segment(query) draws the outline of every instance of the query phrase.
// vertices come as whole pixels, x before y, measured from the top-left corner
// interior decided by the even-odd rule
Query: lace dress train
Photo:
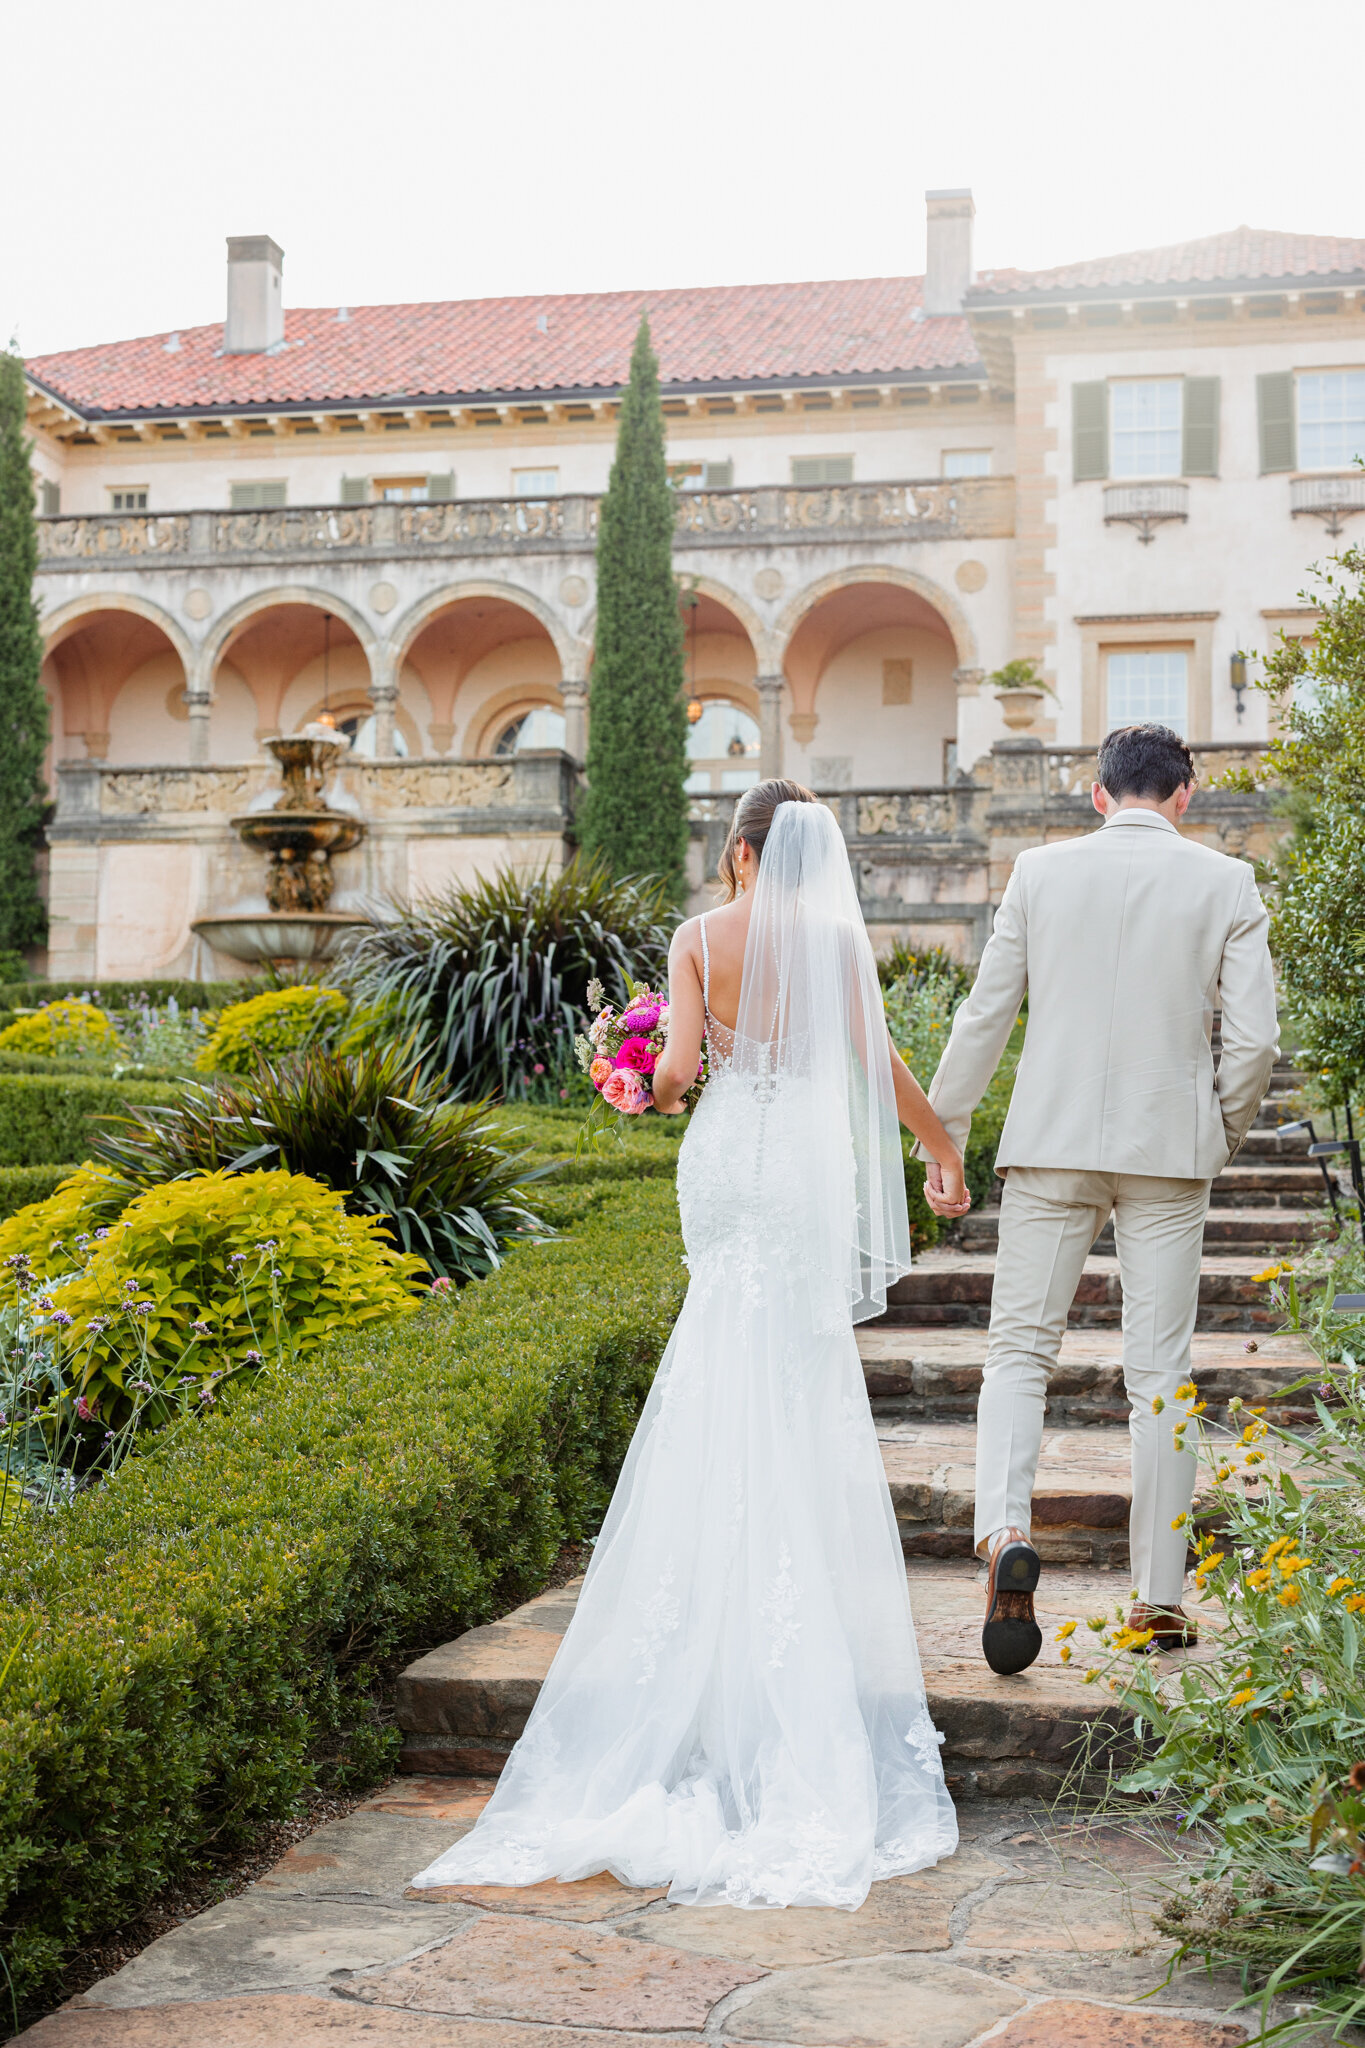
[[[709,1023],[712,1077],[681,1147],[677,1187],[691,1284],[620,1477],[571,1623],[524,1732],[477,1827],[414,1880],[421,1887],[463,1882],[520,1885],[610,1871],[628,1886],[667,1885],[674,1902],[857,1907],[874,1878],[915,1871],[953,1852],[958,1834],[922,1685],[900,1546],[846,1299],[803,1263],[802,1207],[812,1158],[799,1080],[765,1090],[730,1070],[722,1027]]]

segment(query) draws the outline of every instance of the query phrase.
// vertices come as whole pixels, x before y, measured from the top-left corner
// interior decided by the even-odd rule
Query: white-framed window
[[[687,746],[689,772],[684,787],[690,793],[743,790],[759,782],[760,733],[756,720],[740,706],[726,699],[703,699],[700,716],[688,727]]]
[[[1365,369],[1300,372],[1296,378],[1298,433],[1298,466],[1304,470],[1341,470],[1353,467],[1358,456],[1365,456]]]
[[[149,489],[145,486],[114,488],[110,490],[110,509],[114,512],[136,512],[148,510]]]
[[[791,479],[794,486],[830,486],[853,483],[853,454],[837,455],[794,457],[791,464]]]
[[[262,480],[253,482],[232,482],[229,487],[230,493],[230,508],[236,510],[252,510],[283,506],[286,502],[286,486],[284,480]]]
[[[675,488],[683,490],[729,490],[734,486],[734,466],[732,458],[718,461],[690,461],[669,463],[669,477]]]
[[[1153,478],[1181,476],[1182,468],[1183,379],[1177,378],[1114,380],[1110,385],[1110,475],[1115,478],[1130,477]]]
[[[1188,716],[1188,655],[1185,649],[1155,648],[1109,651],[1106,660],[1106,730],[1144,722],[1162,723],[1182,733]]]
[[[495,741],[492,751],[497,756],[509,756],[535,749],[565,749],[567,729],[565,715],[549,706],[539,706],[516,714],[510,719]]]
[[[525,468],[512,470],[512,481],[513,495],[520,497],[541,498],[557,495],[559,488],[559,473],[557,468]]]
[[[430,495],[428,477],[414,477],[378,478],[374,479],[374,491],[376,499],[383,502],[426,502]]]
[[[942,476],[946,479],[985,476],[991,473],[991,451],[982,449],[956,449],[942,451]]]

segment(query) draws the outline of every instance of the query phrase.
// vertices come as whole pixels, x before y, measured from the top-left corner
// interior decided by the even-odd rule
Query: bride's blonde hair
[[[778,806],[785,802],[817,802],[814,793],[803,785],[785,778],[774,778],[762,782],[745,791],[736,803],[728,835],[718,863],[718,871],[726,903],[734,900],[738,892],[735,848],[737,840],[743,838],[759,861]]]

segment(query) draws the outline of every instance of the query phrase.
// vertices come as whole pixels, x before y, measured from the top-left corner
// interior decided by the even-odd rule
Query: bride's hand
[[[939,1216],[951,1218],[965,1214],[971,1206],[971,1199],[965,1185],[962,1157],[958,1154],[943,1162],[930,1162],[926,1171],[925,1195],[931,1209]]]

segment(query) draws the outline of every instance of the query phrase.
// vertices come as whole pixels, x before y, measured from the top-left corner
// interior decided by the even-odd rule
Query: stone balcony
[[[229,566],[592,552],[595,546],[599,502],[596,496],[569,495],[540,500],[517,498],[287,507],[253,511],[203,510],[46,516],[38,520],[40,570],[223,568]],[[738,545],[813,544],[872,538],[931,540],[1009,538],[1013,532],[1014,483],[1008,476],[805,488],[785,487],[677,493],[676,549]]]

